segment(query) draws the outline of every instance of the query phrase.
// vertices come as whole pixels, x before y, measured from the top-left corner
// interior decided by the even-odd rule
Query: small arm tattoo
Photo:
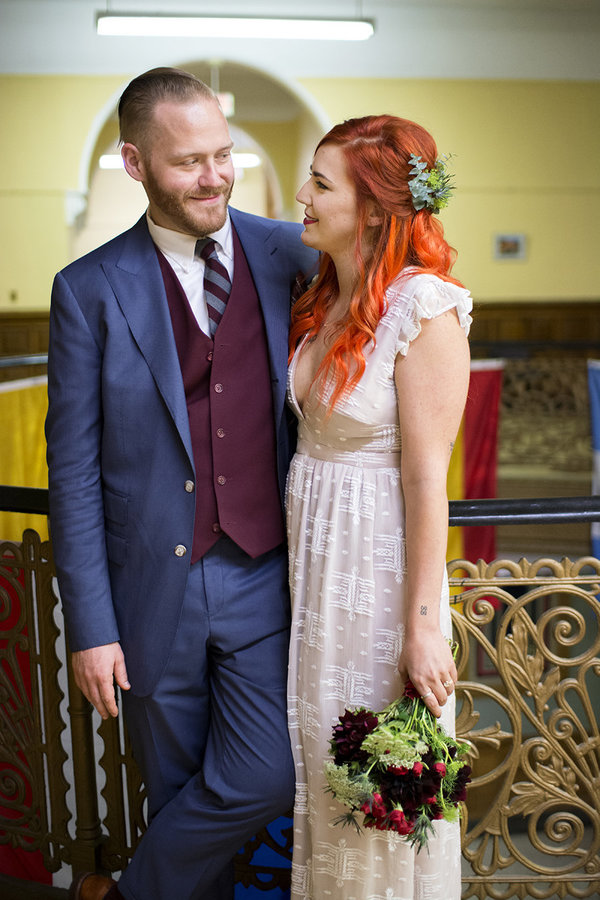
[[[420,608],[420,615],[424,616],[427,615],[428,609],[427,605],[422,604]]]
[[[449,450],[449,455],[451,456],[455,446],[455,441],[450,441]]]

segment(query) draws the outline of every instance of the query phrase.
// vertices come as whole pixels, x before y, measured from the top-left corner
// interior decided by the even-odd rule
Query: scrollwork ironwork
[[[492,563],[458,560],[449,565],[450,582],[458,591],[453,619],[458,646],[457,734],[469,743],[473,776],[462,826],[463,854],[471,870],[463,875],[463,899],[504,900],[511,898],[591,898],[600,894],[600,731],[597,714],[600,704],[600,561],[587,557],[580,559],[496,560]],[[26,532],[22,544],[0,543],[0,840],[28,849],[41,848],[48,868],[85,858],[77,843],[96,847],[94,810],[90,807],[86,832],[69,834],[62,733],[66,726],[60,715],[62,693],[58,684],[57,630],[50,550],[34,533]],[[101,724],[102,751],[99,758],[91,740],[86,752],[106,774],[102,793],[107,807],[98,823],[98,865],[113,872],[124,868],[144,828],[143,788],[120,719]],[[283,824],[277,833],[263,832],[240,852],[237,862],[238,881],[265,893],[288,886],[292,829]],[[486,657],[488,675],[478,675],[477,656]]]
[[[577,358],[562,358],[559,366],[554,359],[537,357],[528,359],[508,359],[504,361],[499,438],[499,464],[503,466],[528,465],[555,470],[589,472],[591,468],[591,450],[586,359]]]
[[[463,877],[463,898],[554,897],[597,897],[600,887],[600,740],[596,715],[600,693],[600,621],[597,595],[600,590],[600,562],[590,557],[578,561],[541,559],[534,562],[499,560],[490,565],[456,561],[450,565],[451,583],[465,588],[454,600],[462,604],[452,617],[460,645],[457,732],[470,744],[474,774],[468,800],[469,816],[463,823],[463,856],[470,862],[474,875]],[[487,655],[494,673],[487,679],[469,680],[472,656],[478,647]]]
[[[26,530],[21,544],[5,542],[0,544],[0,802],[2,808],[0,841],[27,850],[41,850],[46,868],[55,872],[62,863],[60,847],[68,841],[67,825],[69,816],[65,800],[68,784],[61,770],[67,757],[61,743],[61,735],[65,725],[57,711],[64,696],[58,682],[59,661],[54,647],[59,633],[52,614],[58,601],[52,586],[53,568],[48,541],[41,543],[36,531]]]

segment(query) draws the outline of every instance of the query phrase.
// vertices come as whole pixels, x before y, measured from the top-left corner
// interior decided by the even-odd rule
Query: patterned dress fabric
[[[325,402],[331,388],[312,386],[302,410],[295,398],[294,376],[301,343],[291,363],[288,378],[288,400],[299,421],[299,442],[288,477],[287,510],[293,619],[290,656],[288,714],[297,779],[291,897],[295,900],[453,900],[460,898],[460,826],[438,823],[428,849],[417,854],[399,834],[364,829],[360,835],[351,827],[331,824],[345,810],[327,791],[323,772],[333,725],[346,707],[380,710],[403,692],[396,666],[403,640],[405,549],[403,494],[400,476],[401,443],[394,375],[396,356],[407,353],[411,341],[421,332],[421,319],[429,319],[455,307],[462,326],[468,333],[472,303],[469,292],[434,276],[407,271],[387,292],[388,309],[377,327],[375,349],[366,352],[366,369],[358,385],[327,417]],[[447,580],[444,570],[440,620],[445,635],[452,635]],[[441,722],[448,732],[454,733],[454,696],[446,705]]]

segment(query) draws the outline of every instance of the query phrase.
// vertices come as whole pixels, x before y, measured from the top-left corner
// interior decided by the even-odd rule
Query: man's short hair
[[[188,102],[199,99],[218,101],[216,95],[211,88],[195,76],[182,70],[166,67],[159,67],[150,70],[133,79],[121,95],[118,108],[120,131],[120,141],[134,144],[139,150],[146,143],[156,105],[163,101]]]

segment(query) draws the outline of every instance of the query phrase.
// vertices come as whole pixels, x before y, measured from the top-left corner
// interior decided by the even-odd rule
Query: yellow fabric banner
[[[48,483],[46,457],[46,445],[44,433],[44,423],[47,410],[47,380],[45,376],[10,382],[0,383],[0,485],[47,488]],[[48,525],[46,516],[13,513],[0,511],[0,540],[21,541],[23,529],[31,528],[37,531],[43,540],[48,539]]]
[[[449,500],[457,500],[464,499],[465,495],[464,468],[464,417],[452,452],[449,466],[447,480],[447,490]],[[463,530],[459,527],[451,527],[448,534],[447,561],[464,558]]]

